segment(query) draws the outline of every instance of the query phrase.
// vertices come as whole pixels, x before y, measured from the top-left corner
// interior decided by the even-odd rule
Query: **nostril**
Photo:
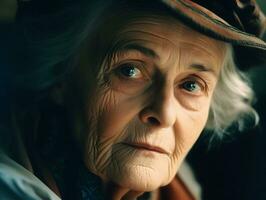
[[[148,117],[148,120],[149,124],[153,125],[157,126],[155,125],[160,125],[160,122],[154,117]]]

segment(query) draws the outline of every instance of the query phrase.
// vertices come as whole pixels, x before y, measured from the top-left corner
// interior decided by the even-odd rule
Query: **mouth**
[[[169,153],[160,147],[151,145],[146,143],[123,143],[125,144],[132,147],[137,149],[151,151],[163,154],[167,154],[168,155]]]

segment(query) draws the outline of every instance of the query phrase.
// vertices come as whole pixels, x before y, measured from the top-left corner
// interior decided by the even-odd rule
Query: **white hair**
[[[259,118],[257,112],[252,108],[252,104],[254,100],[254,93],[247,75],[239,70],[236,66],[234,59],[233,46],[228,44],[226,54],[217,85],[214,92],[208,119],[206,129],[212,130],[220,136],[222,136],[227,133],[226,131],[232,124],[237,125],[239,130],[244,130],[246,124],[254,123],[252,125],[257,125]]]

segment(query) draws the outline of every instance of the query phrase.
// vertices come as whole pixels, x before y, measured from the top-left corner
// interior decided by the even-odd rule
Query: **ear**
[[[50,94],[50,97],[52,101],[53,102],[57,105],[61,106],[65,105],[65,96],[67,85],[66,83],[62,82],[58,84],[53,87]]]

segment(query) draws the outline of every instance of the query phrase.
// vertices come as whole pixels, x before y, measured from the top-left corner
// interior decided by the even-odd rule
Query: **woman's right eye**
[[[110,82],[113,89],[129,94],[138,94],[146,90],[151,84],[151,79],[144,63],[140,62],[127,62],[116,66],[112,71],[110,78]]]
[[[135,65],[137,64],[128,63],[124,63],[126,64],[123,64],[116,68],[116,70],[115,70],[117,75],[123,78],[130,79],[137,79],[141,80],[141,79],[145,78],[145,76],[142,71],[138,68],[139,67]]]

